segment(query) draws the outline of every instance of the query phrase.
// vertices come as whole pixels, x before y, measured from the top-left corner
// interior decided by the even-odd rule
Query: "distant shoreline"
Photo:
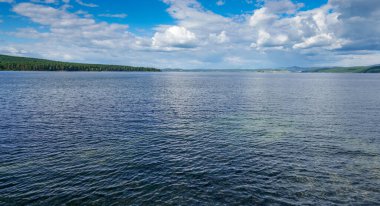
[[[160,69],[149,67],[143,67],[119,65],[97,64],[76,63],[56,61],[35,58],[11,56],[7,55],[0,55],[0,71],[36,71],[43,72],[41,71],[66,72],[242,72],[265,73],[380,73],[380,65],[366,66],[342,67],[293,67],[270,69]]]
[[[361,67],[342,67],[320,68],[304,68],[294,69],[290,68],[290,69],[286,68],[282,69],[187,69],[189,70],[183,69],[162,69],[163,72],[241,72],[264,73],[281,74],[288,73],[380,73],[380,66],[365,66]]]

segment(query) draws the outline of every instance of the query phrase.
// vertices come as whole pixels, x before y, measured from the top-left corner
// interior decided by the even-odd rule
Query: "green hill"
[[[308,72],[327,73],[380,73],[380,65],[376,65],[374,66],[365,66],[347,67],[340,67],[324,68],[320,68],[307,71],[304,72]]]
[[[33,58],[23,57],[10,56],[6,55],[0,55],[0,71],[6,71],[4,70],[11,71],[137,71],[152,72],[156,72],[160,71],[159,69],[146,67],[139,67],[116,65],[94,64],[71,63],[67,62],[53,61],[49,60]]]

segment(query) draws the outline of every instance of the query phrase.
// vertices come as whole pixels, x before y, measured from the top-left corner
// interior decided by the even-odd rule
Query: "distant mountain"
[[[277,73],[282,72],[280,73],[288,72],[290,71],[283,69],[174,69],[166,68],[161,70],[164,72],[247,72],[266,73]]]
[[[186,71],[184,69],[176,68],[163,68],[165,69],[161,69],[161,71],[168,72],[181,72]]]
[[[302,72],[324,73],[380,73],[380,65],[374,65],[372,66],[364,66],[346,67],[338,67],[322,68],[318,68],[310,70],[306,70]]]
[[[281,70],[285,70],[291,72],[313,73],[380,73],[380,65],[373,65],[371,66],[365,66],[345,67],[301,67],[295,66],[291,67],[281,68]]]
[[[291,67],[284,68],[284,70],[285,70],[293,72],[301,72],[305,70],[307,70],[307,68],[306,68],[295,66]]]
[[[273,69],[268,68],[266,69],[178,69],[180,68],[172,69],[162,69],[162,71],[167,72],[246,72],[269,73],[287,73],[291,72],[296,73],[380,73],[380,65],[375,65],[371,66],[367,66],[347,67],[300,67],[296,66],[283,68]]]
[[[155,68],[141,67],[126,66],[118,65],[94,64],[89,64],[75,63],[55,61],[34,58],[22,57],[11,56],[5,55],[0,55],[0,70],[17,71],[136,71],[153,72],[157,72],[161,70]]]

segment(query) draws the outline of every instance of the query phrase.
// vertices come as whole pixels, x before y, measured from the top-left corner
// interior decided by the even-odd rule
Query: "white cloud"
[[[260,49],[268,50],[271,46],[277,50],[280,48],[287,50],[296,49],[294,50],[304,49],[308,49],[316,47],[322,47],[325,49],[330,50],[340,48],[345,41],[344,39],[337,36],[335,30],[339,26],[338,14],[330,12],[330,6],[328,5],[308,11],[297,11],[298,6],[294,4],[291,6],[291,1],[268,1],[270,5],[264,4],[263,7],[256,10],[249,20],[249,25],[258,32],[256,39],[251,46]],[[280,3],[275,7],[273,6],[274,2],[286,2],[282,7]],[[284,13],[292,13],[295,12],[292,16],[283,16]]]
[[[59,0],[31,0],[31,2],[38,3],[55,4],[59,3]]]
[[[37,39],[42,38],[47,38],[49,37],[50,33],[45,32],[45,33],[37,31],[36,29],[32,28],[19,28],[16,32],[12,32],[11,34],[18,37],[25,38]]]
[[[229,42],[230,39],[229,38],[226,33],[226,31],[223,31],[218,34],[216,34],[214,33],[210,34],[210,39],[215,42],[217,43],[221,43],[219,44]]]
[[[120,14],[100,14],[99,16],[103,17],[118,18],[125,18],[129,15],[122,13],[118,13]]]
[[[219,0],[215,3],[217,4],[215,5],[222,6],[225,4],[225,0]]]
[[[280,34],[273,36],[265,31],[264,30],[260,30],[258,34],[258,36],[257,43],[255,44],[258,48],[263,47],[276,47],[285,45],[288,40],[288,38],[286,35]]]
[[[56,9],[52,7],[45,6],[29,3],[20,3],[13,8],[13,11],[23,16],[29,17],[33,22],[39,23],[43,25],[47,25],[58,28],[59,27],[67,27],[92,25],[96,23],[93,19],[85,18],[80,18],[73,14],[68,13],[62,10]]]
[[[296,11],[304,6],[302,3],[298,3],[296,4],[294,3],[290,0],[266,0],[265,3],[265,7],[271,12],[277,14],[292,14],[296,13]]]
[[[202,29],[202,33],[206,33],[212,31],[218,31],[231,21],[231,19],[218,15],[210,11],[205,10],[197,1],[193,0],[165,0],[163,1],[170,5],[170,6],[167,10],[172,17],[177,20],[179,25],[193,30]]]
[[[98,5],[91,3],[86,3],[81,0],[76,0],[76,2],[80,5],[87,7],[98,7]]]
[[[178,26],[173,26],[166,28],[164,31],[160,32],[156,32],[152,39],[152,46],[155,48],[162,48],[168,50],[174,49],[177,48],[191,48],[196,46],[197,42],[197,38],[195,34],[184,27]]]
[[[56,46],[58,48],[68,48],[61,51],[64,51],[71,48],[75,48],[79,51],[85,51],[95,53],[104,51],[111,48],[116,51],[119,49],[127,49],[134,46],[132,42],[134,42],[134,36],[127,31],[128,26],[121,24],[111,24],[104,22],[97,22],[93,19],[88,17],[81,17],[76,14],[67,12],[66,10],[58,9],[52,7],[29,3],[20,3],[13,7],[13,11],[23,16],[27,17],[32,21],[48,27],[49,31],[43,33],[31,28],[26,28],[20,29],[13,34],[21,37],[36,38],[52,46]],[[35,51],[36,52],[42,51],[44,48],[35,47],[40,49]],[[53,53],[59,53],[57,50]]]
[[[249,25],[252,26],[259,26],[261,25],[266,26],[270,24],[277,19],[277,16],[267,11],[269,10],[265,7],[264,7],[255,11],[251,17],[250,17],[249,21]]]
[[[315,47],[331,46],[335,44],[333,43],[336,43],[336,39],[331,35],[327,34],[319,34],[321,35],[316,35],[305,39],[301,42],[294,45],[293,48],[298,49],[303,49]],[[340,47],[340,45],[338,43],[336,46],[332,47],[332,48],[336,47]]]
[[[1,2],[6,3],[12,3],[14,1],[12,0],[0,0],[0,3],[3,3]]]
[[[329,3],[332,12],[338,14],[337,20],[340,24],[335,30],[336,34],[348,40],[348,43],[342,46],[342,50],[380,50],[380,27],[378,26],[380,21],[380,1],[354,0],[345,1],[339,0],[330,0]]]

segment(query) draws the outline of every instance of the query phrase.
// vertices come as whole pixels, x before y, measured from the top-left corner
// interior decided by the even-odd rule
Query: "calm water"
[[[0,72],[0,205],[88,205],[147,205],[215,205],[224,204],[317,205],[353,204],[380,205],[380,74],[266,74],[244,73],[132,73]]]

